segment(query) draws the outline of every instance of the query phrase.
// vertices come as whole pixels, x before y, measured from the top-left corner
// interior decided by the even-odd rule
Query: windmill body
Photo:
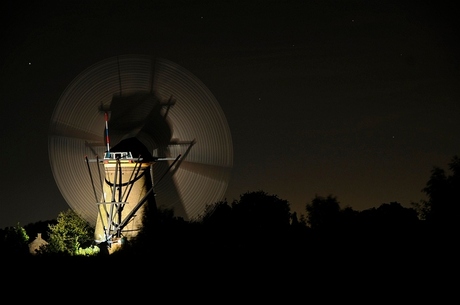
[[[107,59],[98,63],[84,71],[67,87],[56,106],[51,120],[48,146],[51,168],[56,182],[64,198],[73,210],[95,227],[96,233],[95,240],[102,242],[111,241],[134,235],[139,231],[145,202],[152,201],[158,208],[173,209],[175,216],[190,220],[199,218],[207,206],[223,199],[230,175],[233,159],[232,141],[228,125],[222,110],[214,97],[204,85],[189,72],[175,63],[162,59],[154,61],[148,56],[138,55],[126,55]],[[109,145],[107,124],[110,124],[110,141]]]
[[[95,241],[98,243],[106,243],[110,246],[115,243],[121,242],[122,238],[129,239],[137,235],[142,226],[142,218],[145,205],[148,201],[152,186],[150,182],[149,175],[151,166],[149,162],[143,162],[140,159],[136,160],[133,159],[130,152],[123,152],[121,153],[106,153],[101,163],[104,171],[104,178],[102,192],[98,197],[102,200],[96,202],[98,208],[98,212],[95,229]],[[155,196],[150,196],[152,200]]]

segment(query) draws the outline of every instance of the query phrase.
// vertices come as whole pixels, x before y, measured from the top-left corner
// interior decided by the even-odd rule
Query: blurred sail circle
[[[129,149],[133,139],[142,146],[139,150],[160,158],[174,158],[180,155],[180,160],[169,169],[172,161],[158,161],[153,163],[154,188],[157,206],[174,210],[175,216],[190,220],[201,217],[207,205],[222,200],[225,194],[233,165],[233,150],[231,134],[226,118],[217,100],[204,84],[191,73],[177,64],[165,59],[152,60],[148,55],[125,55],[106,59],[86,69],[71,82],[62,94],[54,109],[50,124],[48,146],[50,164],[57,186],[69,206],[91,224],[95,224],[98,212],[96,201],[85,158],[103,157],[106,147],[104,110],[109,112],[109,146],[114,149]],[[95,184],[98,189],[103,187]]]

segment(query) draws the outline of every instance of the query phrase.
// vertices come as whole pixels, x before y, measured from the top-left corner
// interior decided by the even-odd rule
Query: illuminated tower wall
[[[123,160],[119,163],[104,160],[105,179],[103,189],[103,202],[98,203],[98,213],[95,230],[95,241],[108,241],[111,239],[114,243],[122,237],[129,239],[137,235],[142,226],[142,220],[144,213],[147,193],[151,188],[150,163],[145,163],[127,162]],[[116,226],[126,221],[121,231],[121,236],[117,236]]]

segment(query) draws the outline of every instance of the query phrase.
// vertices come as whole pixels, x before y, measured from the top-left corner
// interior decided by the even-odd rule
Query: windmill
[[[126,55],[109,58],[99,62],[80,73],[66,88],[55,107],[50,124],[48,147],[50,163],[54,178],[62,195],[70,207],[96,229],[95,241],[113,243],[122,237],[133,236],[140,230],[144,203],[153,200],[156,207],[173,210],[175,216],[190,220],[199,219],[207,206],[223,199],[230,177],[233,160],[232,139],[224,113],[213,95],[202,82],[187,70],[175,63],[165,59],[153,59],[144,55]]]

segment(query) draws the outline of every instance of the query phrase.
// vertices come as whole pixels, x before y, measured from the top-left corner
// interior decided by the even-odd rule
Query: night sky
[[[245,192],[261,190],[289,201],[292,210],[305,215],[305,206],[316,196],[336,196],[341,206],[361,210],[396,201],[406,207],[426,197],[421,191],[428,180],[433,166],[446,168],[453,155],[460,154],[460,80],[458,19],[452,5],[444,1],[200,1],[14,1],[2,1],[1,54],[1,155],[2,161],[0,213],[0,228],[53,219],[69,207],[61,195],[52,175],[48,154],[48,133],[51,116],[61,94],[78,74],[100,61],[113,56],[128,54],[145,54],[170,60],[190,71],[213,93],[225,113],[232,135],[234,150],[233,170],[226,197],[231,202]]]

